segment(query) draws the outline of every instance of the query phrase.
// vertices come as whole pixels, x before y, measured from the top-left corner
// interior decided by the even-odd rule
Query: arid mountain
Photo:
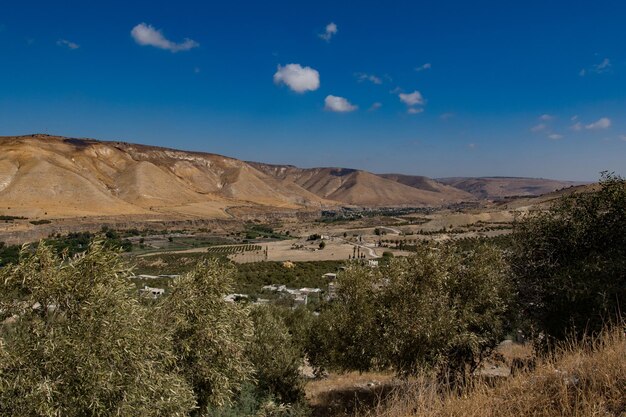
[[[436,179],[440,182],[470,193],[479,199],[501,199],[506,197],[519,196],[536,196],[552,192],[560,189],[583,184],[579,182],[565,181],[537,178],[505,177],[482,177],[478,178],[458,177]]]
[[[547,180],[494,178],[464,179],[446,179],[443,183],[424,177],[391,174],[379,175],[359,170],[340,168],[320,168],[302,169],[288,165],[274,165],[244,161],[209,153],[191,152],[120,142],[106,142],[87,139],[75,139],[44,135],[31,135],[18,137],[0,137],[0,215],[24,216],[28,218],[139,215],[189,216],[207,218],[225,218],[235,214],[309,210],[346,205],[379,207],[384,206],[437,206],[483,198],[491,198],[509,195],[535,195],[567,186],[571,183]]]
[[[419,176],[396,174],[379,174],[381,177],[398,182],[411,187],[427,191],[446,194],[449,198],[464,201],[476,200],[476,197],[469,193],[458,188],[453,187],[440,182],[428,177],[423,176]]]
[[[296,184],[321,198],[337,201],[347,204],[363,206],[397,206],[402,205],[425,206],[436,206],[474,199],[470,194],[432,181],[423,181],[423,187],[416,183],[412,185],[403,183],[398,176],[391,178],[359,170],[340,168],[317,168],[303,169],[287,165],[274,165],[250,162],[250,164],[259,170],[280,180],[285,184]]]
[[[226,217],[226,208],[238,206],[254,206],[293,209],[332,204],[299,187],[284,186],[277,180],[236,159],[212,154],[180,151],[148,146],[123,143],[33,135],[29,136],[0,138],[0,214],[34,217],[45,215],[63,217],[130,214],[151,214],[158,213],[192,215],[207,217]]]

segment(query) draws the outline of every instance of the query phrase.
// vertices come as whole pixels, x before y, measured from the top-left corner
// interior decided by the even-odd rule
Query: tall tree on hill
[[[572,333],[580,335],[586,332],[596,332],[604,326],[607,320],[615,319],[623,311],[626,298],[626,180],[614,175],[603,172],[598,191],[577,193],[561,198],[547,211],[529,216],[515,225],[512,263],[519,295],[520,317],[528,320],[528,324],[554,338],[562,339]]]

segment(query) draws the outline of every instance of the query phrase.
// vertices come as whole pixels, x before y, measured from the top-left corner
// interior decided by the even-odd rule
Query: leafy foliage
[[[249,356],[254,366],[258,389],[262,394],[272,397],[282,403],[295,403],[301,401],[304,395],[303,379],[300,375],[299,368],[303,361],[300,349],[293,340],[288,328],[278,310],[269,306],[260,306],[252,310],[252,317],[254,325],[254,340],[249,346]]]
[[[600,331],[606,319],[616,318],[619,311],[624,311],[624,301],[626,297],[626,180],[604,172],[599,191],[567,195],[554,204],[550,210],[532,215],[517,223],[514,230],[512,264],[515,274],[520,303],[520,317],[529,319],[529,324],[557,339],[563,339],[572,331],[581,335],[585,332]]]
[[[437,246],[408,258],[396,258],[377,270],[355,264],[339,275],[337,298],[320,316],[316,324],[309,355],[315,364],[348,370],[366,371],[371,369],[391,367],[403,375],[414,374],[422,367],[448,368],[455,372],[462,373],[476,366],[485,352],[494,347],[504,335],[507,328],[507,312],[509,292],[507,268],[500,251],[488,246],[480,246],[470,252],[461,252],[450,246]]]
[[[220,260],[210,258],[202,261],[190,272],[176,279],[170,289],[170,293],[157,308],[158,320],[173,331],[173,349],[178,368],[193,388],[196,398],[199,414],[204,416],[211,406],[221,406],[230,403],[234,394],[252,377],[253,367],[245,354],[253,335],[253,325],[246,309],[237,303],[226,303],[222,297],[231,291],[232,280],[234,271],[228,264]]]
[[[193,393],[185,381],[176,374],[170,346],[171,338],[158,329],[145,310],[130,294],[132,289],[127,279],[129,271],[117,253],[104,248],[102,241],[92,242],[86,253],[70,259],[60,259],[48,245],[41,243],[34,253],[23,251],[21,260],[18,264],[0,269],[0,320],[6,320],[0,329],[0,415],[82,416],[185,415],[194,407]]]

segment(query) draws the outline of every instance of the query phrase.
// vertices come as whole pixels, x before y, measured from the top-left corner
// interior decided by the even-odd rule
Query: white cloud
[[[612,66],[611,62],[609,58],[604,58],[600,63],[592,65],[590,68],[584,68],[579,71],[579,76],[584,76],[590,73],[602,74],[610,71]]]
[[[577,115],[575,115],[570,118],[571,121],[575,121],[577,120],[579,116]]]
[[[571,129],[575,131],[579,131],[583,129],[584,126],[579,122],[576,123],[570,127]]]
[[[357,110],[358,106],[351,104],[346,98],[330,95],[325,98],[325,105],[324,109],[329,111],[338,112],[349,112]]]
[[[611,126],[611,122],[609,118],[605,117],[603,117],[595,122],[585,125],[585,129],[595,130],[600,129],[606,129],[610,127]]]
[[[202,70],[198,67],[194,67],[193,71],[195,74],[199,74],[201,71]]]
[[[423,105],[424,104],[424,100],[422,95],[419,91],[415,90],[414,92],[410,93],[400,93],[399,96],[400,100],[404,103],[409,106],[419,105]]]
[[[476,144],[474,143],[470,143],[467,145],[469,149],[474,149],[476,148]]]
[[[66,47],[72,50],[78,49],[81,46],[75,43],[64,39],[60,39],[55,43],[59,46]]]
[[[420,66],[415,68],[416,69],[414,70],[419,72],[424,70],[431,69],[432,67],[431,63],[426,63]]]
[[[369,111],[375,111],[381,108],[382,106],[383,105],[379,102],[376,102],[372,104],[368,110]]]
[[[608,58],[604,58],[601,63],[597,64],[593,66],[594,70],[598,73],[601,73],[607,71],[611,68],[611,63],[609,59]]]
[[[326,25],[324,33],[322,33],[318,35],[319,37],[327,42],[329,42],[333,36],[337,34],[338,30],[338,28],[336,24],[332,22],[327,25]]]
[[[620,135],[619,137],[622,141],[626,141],[626,135]]]
[[[199,43],[186,37],[183,42],[178,43],[168,40],[161,31],[156,29],[152,26],[144,23],[140,23],[131,30],[131,35],[135,42],[143,46],[151,46],[173,52],[186,51],[198,47]]]
[[[553,133],[548,136],[549,139],[556,140],[562,139],[564,136],[560,134]]]
[[[382,80],[378,77],[372,74],[360,73],[355,73],[355,77],[357,77],[357,82],[369,81],[375,84],[382,84]]]
[[[546,130],[548,126],[546,124],[542,123],[539,124],[534,126],[530,129],[533,132],[538,132]]]
[[[417,108],[411,107],[407,109],[407,113],[410,114],[418,114],[423,112],[425,110],[422,108]]]
[[[278,65],[277,71],[273,77],[274,83],[279,84],[283,83],[289,87],[292,90],[299,93],[303,93],[307,91],[314,91],[318,89],[320,85],[319,72],[311,67],[303,67],[299,64],[289,64],[284,66]]]
[[[446,121],[454,117],[455,115],[455,114],[451,112],[447,112],[445,113],[444,113],[439,116],[441,120]]]
[[[543,121],[549,121],[554,119],[554,116],[549,114],[544,114],[540,116],[539,119]]]

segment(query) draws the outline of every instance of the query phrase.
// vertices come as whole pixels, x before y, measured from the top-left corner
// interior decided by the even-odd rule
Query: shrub
[[[117,252],[106,249],[101,242],[93,242],[85,253],[70,259],[60,259],[50,247],[42,242],[33,254],[23,250],[18,264],[0,269],[0,322],[10,317],[13,323],[0,326],[0,415],[83,416],[130,416],[135,415],[156,416],[167,415],[184,416],[194,405],[193,392],[172,366],[171,339],[167,333],[161,332],[138,301],[130,295],[136,293],[127,279],[129,271]]]
[[[209,258],[201,260],[193,270],[176,279],[170,287],[170,293],[157,308],[158,321],[171,329],[173,337],[173,348],[176,359],[176,364],[182,374],[192,387],[195,394],[198,408],[197,413],[204,414],[211,406],[221,406],[232,402],[233,396],[252,375],[252,365],[246,356],[246,351],[253,335],[253,326],[246,309],[238,303],[226,303],[223,298],[226,294],[230,293],[234,271],[230,265],[219,259]]]
[[[508,270],[500,252],[492,247],[483,245],[470,252],[463,253],[450,246],[437,246],[408,258],[396,258],[376,270],[355,264],[338,276],[337,300],[321,313],[309,348],[311,360],[318,366],[361,371],[391,367],[399,374],[408,375],[416,373],[423,367],[448,369],[458,375],[466,375],[478,365],[483,356],[501,340],[508,327],[507,314],[509,293]]]
[[[562,339],[572,331],[580,335],[587,331],[592,332],[600,330],[607,319],[615,318],[619,311],[624,311],[624,301],[626,297],[626,180],[604,173],[598,191],[579,193],[564,197],[555,203],[550,210],[532,215],[515,224],[512,263],[519,295],[520,317],[528,318],[530,325],[556,339]]]

